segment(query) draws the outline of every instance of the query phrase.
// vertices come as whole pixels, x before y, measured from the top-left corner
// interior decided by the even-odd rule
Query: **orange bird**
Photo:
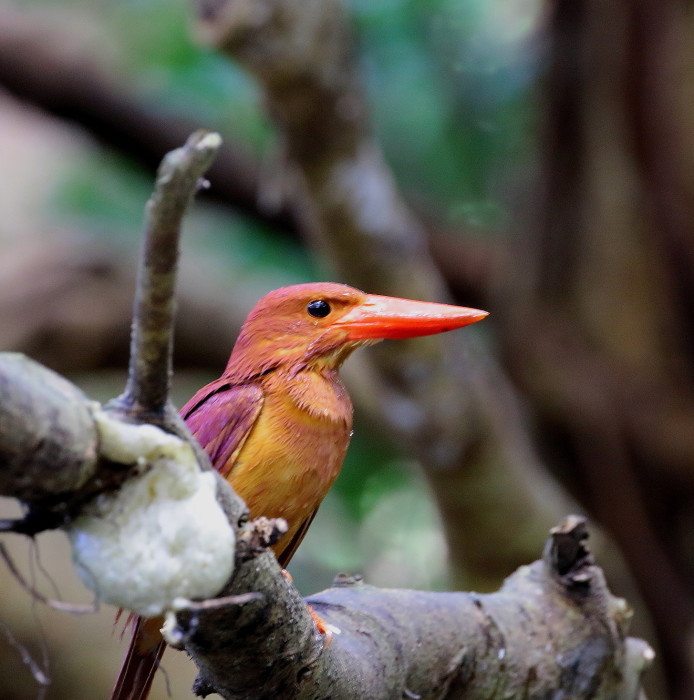
[[[197,392],[180,411],[188,426],[216,467],[248,505],[251,516],[283,517],[290,529],[273,549],[281,566],[286,566],[302,540],[320,504],[340,471],[350,438],[352,423],[352,404],[337,370],[354,349],[386,339],[400,339],[435,334],[471,324],[487,316],[487,312],[462,307],[366,294],[348,286],[331,283],[309,283],[274,290],[261,299],[245,320],[223,375]],[[146,697],[165,645],[159,631],[161,619],[138,619],[130,646],[112,696],[112,700],[139,700]]]

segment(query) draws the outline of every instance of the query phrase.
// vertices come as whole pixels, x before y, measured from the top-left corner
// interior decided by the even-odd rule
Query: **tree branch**
[[[0,357],[0,471],[0,494],[11,495],[24,501],[43,501],[82,488],[95,471],[97,462],[97,436],[92,411],[84,394],[67,380],[20,354],[2,353]]]
[[[495,594],[443,593],[377,589],[345,575],[336,578],[335,587],[306,599],[323,618],[341,630],[330,646],[321,650],[312,644],[300,603],[291,588],[268,578],[273,587],[262,589],[265,601],[192,616],[179,616],[178,624],[186,648],[201,670],[195,689],[201,696],[216,691],[224,697],[239,699],[332,697],[337,698],[458,698],[547,697],[560,690],[573,699],[590,698],[638,698],[641,675],[654,656],[646,643],[625,637],[631,614],[625,602],[610,595],[602,575],[585,546],[586,531],[583,519],[572,516],[553,531],[542,560],[519,570]],[[270,556],[264,555],[252,564],[239,567],[229,593],[260,584],[250,571]]]
[[[34,534],[40,530],[65,524],[88,499],[100,492],[120,485],[133,471],[103,454],[103,425],[99,424],[100,409],[65,379],[21,355],[9,354],[0,355],[0,455],[6,468],[0,474],[0,493],[17,497],[33,507],[23,522],[4,523],[6,529]],[[139,423],[156,423],[182,436],[194,446],[201,464],[209,468],[209,461],[192,439],[169,401],[175,280],[178,257],[180,225],[185,210],[198,188],[200,178],[212,160],[220,143],[219,135],[200,132],[192,135],[184,147],[169,154],[162,164],[154,193],[147,207],[148,217],[134,309],[129,376],[124,394],[110,404],[106,418]]]
[[[183,147],[167,154],[159,170],[153,194],[147,206],[147,228],[140,262],[133,318],[129,372],[125,392],[113,405],[134,419],[151,422],[160,422],[167,413],[171,415],[175,412],[169,404],[174,310],[174,289],[179,252],[180,225],[187,207],[200,185],[200,179],[212,161],[221,143],[219,135],[196,131]]]

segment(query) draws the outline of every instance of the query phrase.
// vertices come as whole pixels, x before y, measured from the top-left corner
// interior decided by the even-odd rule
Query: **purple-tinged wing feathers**
[[[228,380],[221,379],[209,384],[194,395],[181,410],[181,414],[192,433],[207,453],[215,468],[226,478],[232,469],[237,456],[252,428],[259,414],[263,404],[263,389],[255,384],[230,385]]]

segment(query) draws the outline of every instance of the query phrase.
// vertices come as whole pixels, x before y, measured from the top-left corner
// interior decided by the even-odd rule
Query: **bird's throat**
[[[297,373],[287,379],[284,388],[289,398],[301,412],[305,413],[313,419],[323,422],[339,424],[345,426],[347,430],[351,430],[352,420],[352,403],[345,387],[336,370],[324,370],[308,369]]]

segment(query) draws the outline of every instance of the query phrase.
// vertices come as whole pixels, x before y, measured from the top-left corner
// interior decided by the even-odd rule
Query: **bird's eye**
[[[312,316],[318,318],[323,318],[327,316],[331,311],[331,307],[326,301],[322,300],[315,300],[308,303],[307,308],[308,313]]]

